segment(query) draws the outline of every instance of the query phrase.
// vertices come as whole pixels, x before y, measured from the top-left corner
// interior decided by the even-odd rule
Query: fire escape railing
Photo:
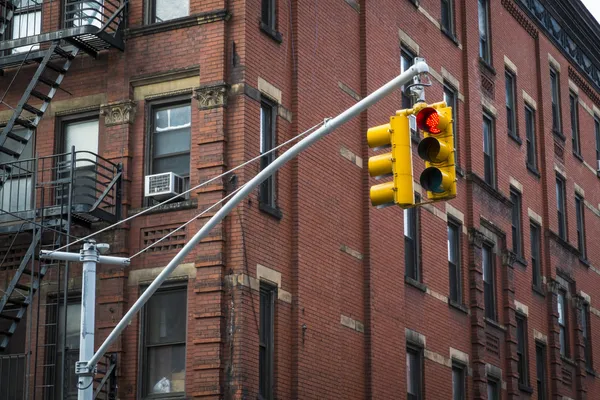
[[[72,211],[74,215],[91,222],[102,220],[109,222],[118,220],[120,216],[122,174],[121,166],[92,152],[84,151],[72,151],[72,152],[43,157],[36,159],[29,159],[0,164],[0,222],[6,222],[31,219],[42,214],[48,217],[53,216],[59,217],[67,212],[64,208],[69,191],[69,185],[72,185]],[[45,199],[43,204],[33,204],[34,190],[36,199]]]

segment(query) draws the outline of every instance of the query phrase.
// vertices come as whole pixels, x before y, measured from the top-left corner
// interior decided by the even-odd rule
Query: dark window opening
[[[560,351],[561,356],[565,357],[569,357],[569,349],[568,342],[569,344],[568,331],[568,319],[566,303],[566,292],[561,290],[558,294],[557,302],[558,314],[558,320],[560,331],[559,335]]]
[[[454,0],[441,0],[441,26],[442,30],[451,36],[454,36]]]
[[[466,396],[465,392],[466,382],[465,366],[459,364],[453,363],[452,368],[452,400],[465,400]]]
[[[550,69],[551,91],[552,113],[552,128],[554,132],[559,133],[561,132],[561,126],[560,103],[560,95],[559,80],[559,76],[558,72],[553,69]]]
[[[406,350],[407,385],[407,400],[423,400],[423,372],[422,349],[408,346]]]
[[[487,399],[490,400],[500,400],[500,383],[499,379],[488,376],[487,381]]]
[[[565,182],[563,178],[558,175],[556,177],[556,194],[557,208],[558,230],[558,235],[561,239],[565,240],[567,239],[566,224],[565,194]]]
[[[578,100],[577,96],[571,93],[569,97],[570,103],[571,126],[572,132],[572,140],[573,152],[578,155],[582,154],[581,153],[580,140],[579,123]]]
[[[535,126],[535,113],[533,109],[528,106],[525,106],[525,116],[526,138],[526,144],[527,164],[533,169],[537,171],[537,153],[536,149]]]
[[[507,70],[505,73],[505,89],[506,101],[507,123],[507,129],[509,134],[516,137],[517,135],[516,103],[515,93],[516,91],[515,77],[514,74]]]
[[[276,287],[261,282],[260,291],[260,318],[259,341],[259,397],[263,400],[273,400],[274,398],[274,340],[275,311]]]
[[[510,198],[513,205],[512,208],[512,251],[519,256],[522,256],[522,228],[521,219],[522,215],[521,194],[511,188],[510,193]]]
[[[447,85],[444,85],[444,101],[446,102],[447,106],[452,108],[452,126],[454,143],[455,157],[455,164],[458,165],[459,163],[458,140],[457,117],[458,102],[457,101],[458,95],[456,89],[453,88]]]
[[[546,364],[545,347],[542,343],[536,342],[536,362],[537,398],[539,400],[546,400]]]
[[[404,233],[405,255],[405,273],[407,277],[419,282],[421,278],[420,263],[419,219],[419,212],[417,207],[404,209]],[[418,194],[415,194],[415,201],[418,202],[419,198]]]
[[[150,0],[151,14],[150,19],[150,23],[158,23],[167,21],[188,16],[190,7],[189,0]]]
[[[271,150],[276,146],[276,129],[277,107],[275,104],[265,99],[261,101],[260,118],[260,153],[265,154],[261,159],[260,166],[262,170],[272,163],[276,157],[276,152]],[[262,183],[260,187],[260,203],[274,209],[276,208],[276,174],[273,174]]]
[[[483,115],[483,142],[484,164],[484,181],[491,186],[495,187],[495,153],[493,123],[493,119],[486,114]]]
[[[262,0],[261,13],[261,21],[263,25],[272,31],[276,31],[277,26],[276,25],[276,7],[275,0]]]
[[[401,73],[406,72],[414,63],[415,56],[412,52],[405,48],[401,48]],[[413,104],[412,98],[409,93],[405,93],[405,86],[402,86],[401,90],[402,92],[402,100],[401,104],[403,109],[407,109],[412,108]]]
[[[529,386],[528,358],[527,333],[527,326],[525,318],[518,314],[516,319],[517,325],[517,348],[518,364],[519,384],[525,386]]]
[[[487,64],[491,64],[491,52],[490,39],[489,16],[489,4],[488,0],[478,0],[478,14],[479,36],[479,54],[480,58],[486,62]]]
[[[587,258],[586,249],[585,218],[585,209],[584,200],[581,196],[577,195],[575,196],[576,216],[577,232],[578,248],[581,258],[585,259]]]
[[[592,356],[591,337],[591,329],[589,321],[590,309],[590,304],[583,304],[581,311],[581,324],[584,349],[584,357],[587,370],[593,370]]]
[[[460,253],[460,242],[461,226],[453,221],[448,221],[448,254],[449,276],[449,285],[450,289],[449,291],[450,299],[456,303],[461,304],[462,302],[462,289]]]
[[[530,223],[530,228],[531,255],[531,261],[533,277],[533,286],[541,290],[542,282],[541,259],[540,254],[540,226],[534,223]]]
[[[496,299],[495,276],[494,254],[492,246],[485,244],[482,247],[482,263],[484,287],[484,295],[485,317],[495,321],[496,319]]]

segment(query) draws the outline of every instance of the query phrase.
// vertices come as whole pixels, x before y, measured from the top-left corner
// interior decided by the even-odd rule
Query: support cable
[[[262,158],[263,157],[295,141],[308,134],[322,125],[326,123],[329,119],[324,119],[323,121],[303,132],[268,151],[263,153],[227,171],[197,185],[169,199],[155,205],[149,207],[143,210],[138,213],[116,222],[91,234],[76,240],[70,243],[71,246],[75,244],[86,240],[115,227],[131,220],[137,217],[147,213],[161,206],[170,202],[175,198],[181,197],[197,189],[223,177]],[[54,250],[48,254],[66,249],[66,245]]]

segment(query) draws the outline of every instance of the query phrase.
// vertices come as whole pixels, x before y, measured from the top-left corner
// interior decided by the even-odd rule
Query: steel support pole
[[[132,306],[105,340],[89,362],[88,368],[93,367],[108,350],[110,346],[128,325],[135,315],[194,247],[248,195],[254,189],[291,159],[323,137],[361,113],[386,96],[401,86],[411,82],[413,77],[419,74],[429,72],[429,67],[424,61],[416,63],[406,71],[372,93],[359,102],[336,117],[326,121],[323,126],[297,143],[272,162],[246,184],[195,234],[161,272]]]
[[[79,371],[79,364],[84,362],[87,366],[87,361],[91,358],[94,352],[95,307],[96,281],[96,269],[99,258],[99,253],[95,243],[92,240],[84,244],[82,254],[83,267],[82,276],[82,298],[81,302],[80,339],[79,362],[76,368]],[[93,395],[94,391],[93,382],[94,377],[91,371],[78,375],[78,400],[93,400]]]

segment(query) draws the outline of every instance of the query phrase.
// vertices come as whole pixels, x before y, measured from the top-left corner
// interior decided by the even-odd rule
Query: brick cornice
[[[165,22],[146,25],[139,27],[131,28],[125,31],[125,38],[128,39],[172,30],[192,27],[214,22],[225,21],[229,19],[231,15],[226,9],[221,9],[192,15]]]

